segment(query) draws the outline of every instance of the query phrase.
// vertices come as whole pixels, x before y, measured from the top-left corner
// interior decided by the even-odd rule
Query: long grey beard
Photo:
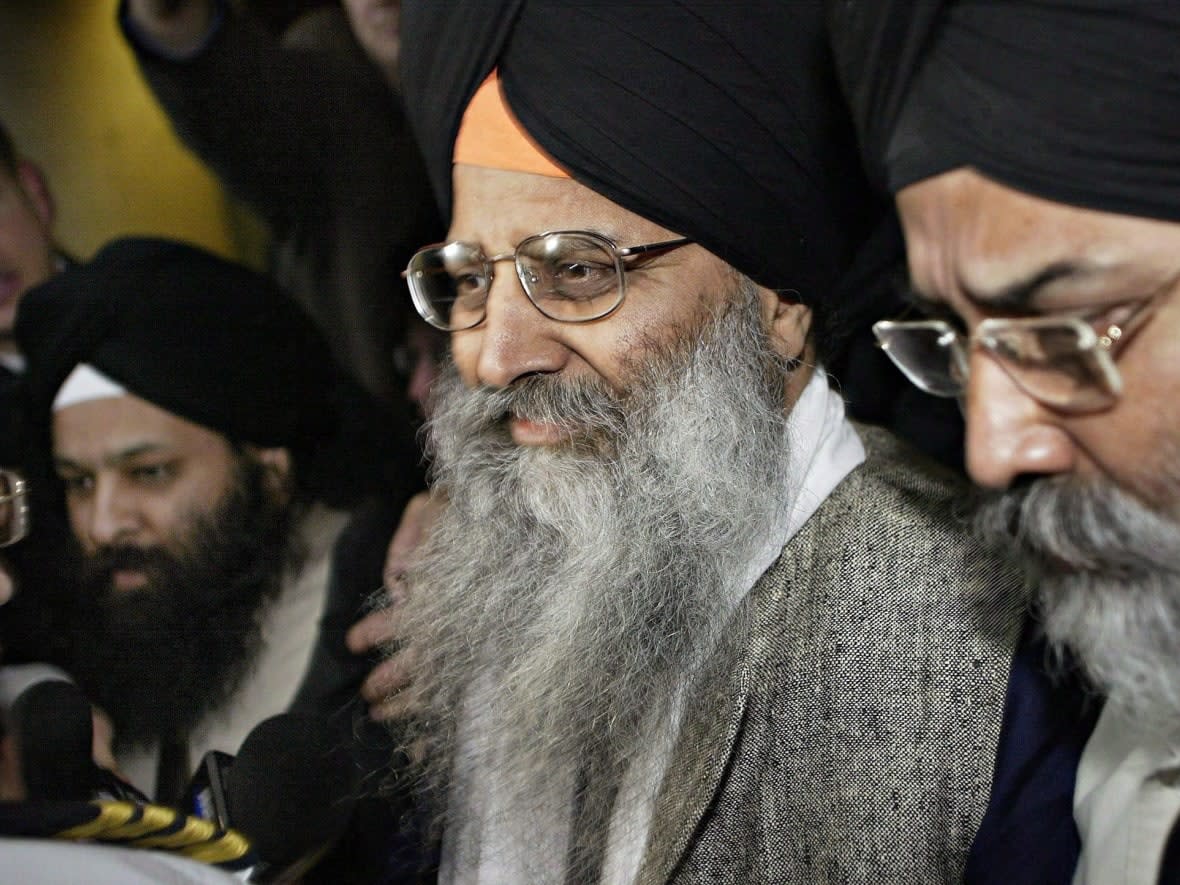
[[[428,782],[450,801],[448,826],[463,823],[466,800],[449,781],[459,719],[478,715],[482,730],[462,737],[462,755],[472,770],[494,771],[498,805],[516,820],[552,827],[551,809],[539,798],[561,774],[581,783],[576,804],[579,815],[569,847],[570,881],[585,879],[601,855],[615,790],[648,722],[663,714],[696,658],[713,646],[728,616],[727,593],[761,543],[786,487],[784,388],[787,369],[767,342],[752,285],[738,284],[727,307],[700,330],[681,330],[676,351],[643,346],[628,365],[629,390],[621,395],[592,383],[535,375],[505,390],[466,390],[452,371],[443,379],[430,429],[437,486],[450,502],[409,576],[410,591],[403,615],[406,633],[420,655],[414,683],[427,708],[411,738],[426,748]],[[538,449],[514,445],[504,420],[508,413],[538,421],[557,421],[573,433],[569,444]]]
[[[985,537],[1016,547],[1030,573],[1030,593],[1041,611],[1046,636],[1057,649],[1075,652],[1088,678],[1108,696],[1108,703],[1147,729],[1165,736],[1180,736],[1180,524],[1152,510],[1109,482],[1053,478],[1036,480],[1029,486],[994,496],[982,507],[978,523]]]

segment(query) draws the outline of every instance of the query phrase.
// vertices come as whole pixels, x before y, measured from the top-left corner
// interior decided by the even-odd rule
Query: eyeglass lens
[[[1014,381],[1028,394],[1051,407],[1082,410],[1102,408],[1112,403],[1118,394],[1117,374],[1107,353],[1095,347],[1093,339],[1077,321],[1064,321],[1059,324],[1007,325],[990,322],[982,327],[978,343],[992,355]],[[966,354],[963,348],[963,338],[944,322],[880,323],[875,331],[884,349],[899,368],[917,387],[933,395],[950,397],[963,395],[966,381]]]
[[[1030,328],[1008,328],[990,332],[984,337],[983,344],[1024,390],[1042,402],[1053,407],[1084,410],[1104,407],[1112,403],[1118,393],[1109,356],[1095,347],[1092,338],[1084,338],[1081,329],[1072,322],[1058,326],[1046,325]]]
[[[588,233],[560,232],[530,237],[520,243],[515,252],[517,273],[531,302],[547,317],[568,322],[583,322],[607,315],[617,307],[623,297],[618,253],[608,241]],[[416,302],[428,321],[442,329],[457,330],[473,327],[483,319],[493,268],[479,245],[456,242],[422,250],[410,262],[408,277]]]
[[[532,301],[544,313],[554,319],[577,322],[598,318],[615,309],[621,294],[617,253],[608,244],[596,237],[578,233],[560,233],[527,238],[518,248],[517,257],[524,285]]]
[[[957,362],[952,350],[959,345],[956,333],[943,323],[926,323],[896,324],[880,323],[874,330],[883,348],[897,366],[915,386],[935,396],[954,397],[961,394],[963,385],[955,370]]]
[[[482,253],[476,248],[464,243],[452,243],[421,250],[413,256],[408,268],[408,278],[412,294],[419,311],[431,324],[443,329],[461,329],[478,322],[482,317],[483,301],[486,296],[486,284],[481,280],[486,271]],[[473,314],[476,318],[468,324],[464,319]]]

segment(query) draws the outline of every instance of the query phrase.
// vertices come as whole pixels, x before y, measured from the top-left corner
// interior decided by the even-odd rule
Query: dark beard
[[[1152,510],[1108,481],[1056,477],[1037,480],[1019,488],[987,497],[976,522],[983,537],[1010,555],[1015,551],[1029,574],[1030,594],[1040,616],[1046,636],[1060,655],[1074,654],[1090,680],[1109,697],[1109,703],[1146,728],[1172,736],[1180,734],[1180,524]]]
[[[680,329],[672,346],[636,346],[626,393],[614,392],[598,382],[536,375],[503,390],[466,390],[452,371],[435,386],[439,395],[431,427],[437,485],[450,500],[409,575],[410,590],[400,616],[420,655],[413,686],[424,695],[427,712],[410,735],[428,749],[426,783],[440,805],[449,799],[457,828],[447,833],[453,855],[471,858],[481,845],[460,835],[468,797],[478,806],[484,799],[447,780],[458,745],[474,769],[495,772],[499,813],[536,833],[548,831],[579,795],[568,847],[570,882],[592,877],[605,847],[612,809],[630,762],[730,618],[729,585],[748,565],[782,499],[786,473],[784,395],[786,369],[768,344],[753,288],[739,285],[726,307],[694,329]],[[552,447],[517,447],[504,424],[506,414],[562,425],[570,441]],[[518,843],[529,881],[542,882],[554,856]]]
[[[210,712],[222,706],[236,691],[251,668],[261,646],[261,622],[265,607],[279,595],[291,537],[292,513],[266,488],[264,467],[244,456],[236,469],[231,487],[213,512],[192,518],[184,541],[175,552],[166,548],[109,547],[79,561],[79,591],[71,614],[73,642],[67,666],[94,703],[106,711],[114,723],[117,751],[148,745],[164,735],[185,735]],[[141,570],[148,576],[146,586],[125,593],[113,589],[112,572],[125,568]]]

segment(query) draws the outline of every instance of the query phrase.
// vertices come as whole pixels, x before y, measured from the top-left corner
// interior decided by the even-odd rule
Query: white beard
[[[466,390],[452,372],[443,380],[430,430],[437,486],[450,501],[411,571],[402,622],[419,656],[413,684],[427,706],[411,739],[427,749],[429,784],[450,800],[445,819],[450,849],[466,867],[478,862],[480,835],[470,825],[485,797],[465,794],[452,779],[451,763],[460,751],[463,768],[493,778],[498,813],[540,845],[546,832],[572,833],[555,856],[531,856],[525,843],[514,865],[531,881],[592,878],[603,850],[615,791],[651,717],[665,712],[694,664],[714,647],[729,615],[728,592],[765,536],[788,483],[784,390],[787,368],[767,343],[753,286],[742,283],[721,315],[680,335],[676,351],[649,346],[629,365],[630,389],[621,396],[599,386],[538,375],[502,391]],[[571,443],[542,449],[514,445],[504,423],[507,412],[536,421],[557,422],[575,431]],[[568,824],[579,777],[578,820]]]
[[[1173,738],[1180,736],[1180,525],[1150,509],[1108,481],[1084,481],[1063,477],[1037,480],[1027,487],[993,496],[980,512],[979,525],[984,535],[1010,553],[1014,544],[1030,574],[1030,591],[1042,617],[1046,636],[1059,652],[1072,651],[1093,683],[1106,694],[1110,706],[1150,732]]]

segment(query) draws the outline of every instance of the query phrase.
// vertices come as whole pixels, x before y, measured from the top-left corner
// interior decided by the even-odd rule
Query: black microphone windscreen
[[[97,783],[97,768],[92,760],[93,723],[90,702],[74,683],[53,679],[36,683],[23,691],[13,702],[10,714],[17,743],[21,771],[29,799],[74,800],[89,799]]]
[[[245,739],[228,774],[227,804],[232,825],[248,836],[257,855],[271,867],[285,868],[335,843],[348,824],[357,796],[358,776],[348,748],[325,718],[308,714],[283,713],[261,722]]]

